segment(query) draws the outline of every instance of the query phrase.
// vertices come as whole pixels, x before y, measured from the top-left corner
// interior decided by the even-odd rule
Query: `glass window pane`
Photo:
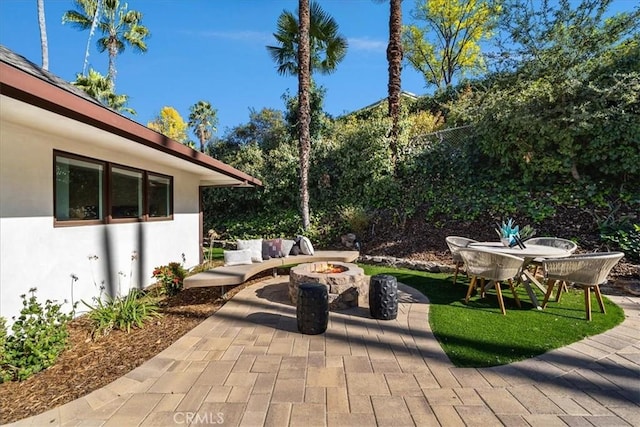
[[[139,171],[133,171],[116,167],[112,167],[111,180],[111,210],[112,218],[137,218],[142,217],[143,211],[143,173]]]
[[[98,220],[103,219],[103,175],[104,168],[102,164],[59,156],[56,156],[56,181],[55,188],[56,194],[55,217],[57,221]]]
[[[149,210],[149,217],[167,217],[171,215],[171,179],[169,178],[149,174],[148,179],[149,189],[148,187]]]

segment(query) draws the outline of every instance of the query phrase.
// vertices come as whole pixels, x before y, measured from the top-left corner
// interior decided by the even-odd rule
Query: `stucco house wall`
[[[66,301],[63,310],[70,311],[73,302],[88,301],[99,296],[101,287],[111,294],[126,294],[130,288],[143,288],[154,282],[152,275],[154,267],[176,261],[190,267],[198,264],[201,256],[202,222],[199,199],[202,186],[222,186],[254,187],[262,185],[260,181],[219,161],[189,148],[106,108],[68,84],[0,45],[0,315],[8,320],[19,314],[22,304],[21,296],[36,287],[38,300]],[[82,221],[56,222],[54,216],[55,153],[65,153],[172,178],[173,217],[164,219],[112,221],[106,212],[103,224],[89,224]],[[81,303],[79,313],[88,309]]]
[[[193,266],[199,262],[199,216],[198,195],[199,177],[144,158],[137,158],[103,147],[90,144],[80,136],[83,132],[45,132],[32,126],[10,122],[11,114],[2,114],[0,125],[0,249],[0,316],[10,317],[18,313],[14,310],[21,305],[20,295],[27,293],[30,288],[36,287],[39,300],[64,298],[68,300],[70,309],[73,285],[73,300],[90,302],[100,285],[119,287],[121,293],[126,293],[129,287],[149,286],[152,282],[153,267],[173,261],[181,261],[184,253],[186,266]],[[54,227],[53,178],[54,149],[173,176],[174,193],[174,219],[166,221]],[[0,108],[9,108],[14,101],[2,97]],[[57,131],[64,131],[64,126],[58,126]],[[79,278],[74,283],[71,275]],[[110,248],[110,259],[106,254]]]

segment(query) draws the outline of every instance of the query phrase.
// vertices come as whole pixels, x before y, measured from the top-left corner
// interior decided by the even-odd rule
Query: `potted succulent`
[[[501,241],[504,246],[511,247],[517,245],[523,246],[522,240],[532,237],[535,233],[535,231],[531,226],[527,225],[521,229],[512,218],[508,218],[507,222],[503,221],[501,225],[496,223],[496,227],[495,230],[499,236]]]

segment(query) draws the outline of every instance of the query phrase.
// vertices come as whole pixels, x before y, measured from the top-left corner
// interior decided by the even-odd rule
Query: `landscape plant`
[[[181,291],[183,287],[183,282],[187,272],[181,263],[177,262],[172,262],[167,265],[163,265],[155,268],[152,275],[161,285],[164,293],[170,296],[174,295]]]
[[[5,319],[0,318],[0,376],[0,382],[14,380],[22,381],[34,374],[53,365],[66,346],[68,335],[66,325],[71,320],[72,316],[61,311],[61,305],[51,300],[46,300],[44,304],[38,301],[35,288],[31,288],[28,295],[22,294],[23,306],[18,317],[13,317],[12,333],[8,335],[5,325]]]
[[[603,226],[600,230],[600,236],[603,242],[613,250],[621,250],[625,253],[625,257],[631,262],[640,263],[640,224],[623,223],[616,226]]]
[[[82,301],[89,309],[87,316],[91,320],[93,328],[91,336],[95,339],[107,335],[114,330],[120,330],[129,333],[132,327],[143,328],[145,323],[161,315],[158,310],[158,305],[150,296],[137,289],[131,289],[125,297],[119,295],[114,297],[107,295],[101,293],[99,297],[94,297],[94,306]]]

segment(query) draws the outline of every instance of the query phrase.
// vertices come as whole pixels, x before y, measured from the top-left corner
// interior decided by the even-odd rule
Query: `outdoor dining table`
[[[536,258],[563,258],[571,256],[571,252],[561,248],[539,245],[528,244],[524,243],[525,247],[521,249],[519,246],[509,247],[505,246],[500,242],[478,242],[469,244],[469,246],[478,249],[505,254],[513,255],[524,259],[521,278],[527,292],[532,303],[536,309],[542,309],[534,292],[531,286],[531,282],[544,293],[546,293],[546,289],[526,267]]]

